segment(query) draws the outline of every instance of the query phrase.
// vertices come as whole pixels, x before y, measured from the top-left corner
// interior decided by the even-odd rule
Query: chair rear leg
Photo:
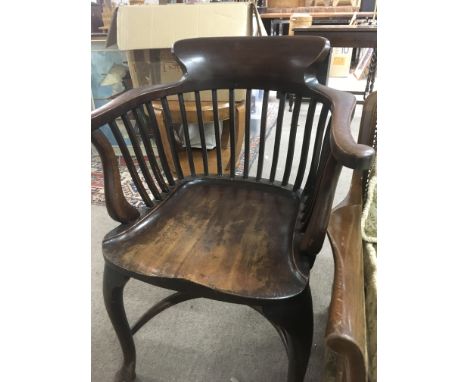
[[[134,381],[136,376],[135,372],[136,358],[135,346],[132,335],[125,312],[123,301],[123,293],[124,287],[129,278],[119,273],[106,265],[104,270],[103,289],[104,299],[106,308],[111,321],[120,343],[124,358],[122,368],[115,374],[114,382],[129,382]]]
[[[276,304],[266,305],[262,307],[262,313],[275,327],[278,331],[284,335],[283,341],[287,349],[289,362],[288,369],[288,377],[287,382],[303,382],[307,367],[311,350],[313,335],[313,311],[311,294],[309,286],[300,295],[292,299]]]

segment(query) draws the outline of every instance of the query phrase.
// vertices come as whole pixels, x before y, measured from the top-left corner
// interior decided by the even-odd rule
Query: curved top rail
[[[304,85],[304,72],[313,77],[319,68],[317,64],[322,62],[327,56],[331,45],[325,38],[316,36],[276,36],[274,37],[220,37],[189,39],[177,41],[173,47],[173,52],[186,73],[183,79],[198,88],[204,88],[208,85],[218,88],[251,88],[268,89],[289,92],[301,92],[310,90]]]

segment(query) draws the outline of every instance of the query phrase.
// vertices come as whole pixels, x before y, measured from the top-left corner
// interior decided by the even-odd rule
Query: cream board
[[[228,3],[175,4],[159,5],[120,6],[117,15],[117,46],[122,50],[150,49],[161,48],[171,48],[175,41],[182,39],[200,37],[233,36],[247,36],[256,34],[257,24],[254,19],[250,3]]]
[[[119,49],[127,52],[130,73],[135,87],[152,84],[176,82],[182,77],[182,70],[169,50],[177,40],[191,38],[202,37],[241,36],[267,35],[255,6],[249,2],[236,3],[225,2],[217,3],[147,5],[120,6],[117,11],[116,18],[116,25],[110,29],[108,40],[116,42]],[[228,101],[228,92],[220,90],[218,96],[219,101]],[[201,92],[201,100],[211,100],[211,92]],[[235,100],[241,100],[246,96],[244,91],[236,91]],[[186,100],[192,100],[194,94],[188,94]]]

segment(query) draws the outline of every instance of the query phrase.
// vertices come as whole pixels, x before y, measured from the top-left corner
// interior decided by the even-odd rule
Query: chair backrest
[[[104,167],[106,202],[109,213],[115,220],[125,223],[133,222],[142,213],[127,202],[120,187],[120,175],[112,141],[124,159],[135,186],[147,207],[151,208],[163,200],[178,183],[201,176],[224,176],[252,182],[268,183],[296,192],[302,200],[298,230],[301,240],[301,249],[307,253],[318,252],[322,245],[331,209],[336,184],[342,165],[358,168],[367,168],[373,154],[369,147],[356,145],[348,131],[355,104],[355,96],[336,91],[319,84],[316,77],[329,53],[329,43],[325,38],[308,36],[288,37],[237,37],[192,39],[179,41],[174,44],[173,51],[185,73],[181,80],[173,84],[154,86],[130,90],[92,113],[92,140],[100,155]],[[192,96],[201,147],[197,149],[191,147],[189,133],[190,123],[187,117],[187,100]],[[228,143],[223,143],[220,131],[219,98],[220,91],[226,92]],[[209,105],[217,148],[207,149],[205,133],[207,103]],[[263,91],[258,124],[252,119],[253,94],[257,90]],[[285,111],[288,95],[294,96],[294,105],[289,126],[283,123],[290,118]],[[236,94],[245,100],[245,116],[237,112]],[[181,145],[174,128],[174,120],[185,141],[185,147]],[[305,126],[298,126],[300,113],[306,113]],[[202,101],[201,91],[208,91],[208,101]],[[195,166],[194,159],[197,155],[204,166]],[[246,127],[242,138],[238,133],[241,125]],[[133,156],[127,146],[129,142],[133,151]],[[272,145],[266,145],[267,139],[271,139]],[[209,156],[217,159],[210,163]]]

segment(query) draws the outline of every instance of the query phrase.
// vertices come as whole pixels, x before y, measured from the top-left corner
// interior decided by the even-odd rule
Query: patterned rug
[[[91,198],[92,204],[101,205],[105,205],[104,187],[104,183],[102,165],[99,156],[94,148],[92,148],[91,157]],[[126,167],[123,157],[119,155],[119,167],[123,192],[129,203],[137,207],[143,207],[144,203],[141,198]],[[269,104],[268,109],[266,131],[266,137],[267,139],[276,124],[276,119],[278,108],[278,104],[274,102]],[[250,139],[250,149],[249,170],[257,159],[259,149],[260,137],[257,135]],[[241,149],[239,164],[236,169],[236,175],[242,174],[244,166],[244,148]],[[133,158],[140,178],[144,179],[135,158]]]

